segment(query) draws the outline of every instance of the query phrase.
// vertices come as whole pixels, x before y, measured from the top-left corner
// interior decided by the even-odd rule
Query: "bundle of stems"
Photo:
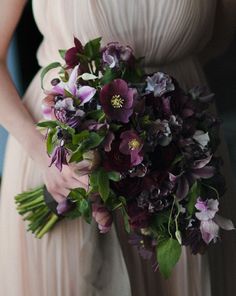
[[[28,226],[27,231],[31,231],[38,238],[42,238],[44,234],[51,230],[59,220],[60,216],[55,213],[48,205],[45,200],[45,186],[40,186],[33,190],[21,193],[15,197],[15,201],[17,205],[17,210],[21,216],[22,215],[24,220],[29,222]]]

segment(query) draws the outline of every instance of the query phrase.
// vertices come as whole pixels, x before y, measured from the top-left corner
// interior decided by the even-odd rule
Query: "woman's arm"
[[[43,137],[36,128],[33,119],[23,104],[10,77],[9,73],[6,66],[6,60],[7,52],[10,41],[23,10],[26,0],[1,0],[0,21],[0,124],[2,125],[16,138],[23,148],[34,161],[41,169],[44,181],[49,191],[58,202],[62,201],[69,192],[68,188],[87,187],[87,176],[82,177],[78,177],[73,166],[64,166],[61,174],[55,166],[48,168],[49,160],[47,155]]]
[[[40,133],[36,131],[34,123],[32,118],[22,103],[11,79],[6,64],[6,60],[7,52],[10,41],[20,17],[25,4],[26,0],[1,0],[0,21],[0,124],[4,126],[20,143],[28,152],[32,158],[35,158],[35,153],[32,153],[35,146],[43,147],[42,143],[43,139]],[[39,159],[35,160],[36,161],[40,161]],[[31,141],[28,141],[30,137]]]
[[[217,5],[216,9],[215,22],[212,38],[207,46],[203,50],[199,55],[202,62],[204,64],[209,60],[214,58],[223,53],[227,49],[231,42],[236,29],[236,0],[217,0]]]

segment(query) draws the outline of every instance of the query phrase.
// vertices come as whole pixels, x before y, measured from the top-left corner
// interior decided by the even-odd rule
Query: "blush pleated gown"
[[[21,192],[42,184],[41,171],[12,136],[8,141],[1,194],[0,213],[0,295],[9,296],[180,296],[236,296],[236,259],[234,253],[236,249],[236,240],[234,234],[226,234],[223,243],[213,248],[204,256],[193,256],[184,247],[181,258],[170,279],[164,280],[158,272],[153,273],[149,263],[142,261],[134,248],[128,244],[126,235],[122,228],[119,217],[116,217],[116,223],[109,234],[100,235],[95,224],[88,225],[80,219],[62,222],[40,240],[36,239],[31,233],[26,232],[26,225],[15,209],[14,196]],[[85,43],[90,39],[102,36],[102,42],[119,41],[124,44],[128,44],[134,48],[136,56],[146,56],[144,65],[147,71],[163,70],[174,76],[186,90],[194,86],[207,84],[197,54],[202,51],[212,36],[216,4],[216,0],[66,0],[33,0],[33,11],[38,26],[44,38],[37,53],[38,63],[42,68],[53,61],[61,61],[57,50],[73,47],[73,35]],[[36,122],[41,119],[41,101],[44,95],[40,87],[40,74],[37,73],[24,96],[24,103],[30,111]],[[236,198],[232,190],[233,183],[224,141],[219,151],[225,160],[224,171],[228,184],[228,191],[222,204],[222,211],[225,216],[232,218],[236,208]],[[48,84],[54,75],[53,71],[47,76]]]

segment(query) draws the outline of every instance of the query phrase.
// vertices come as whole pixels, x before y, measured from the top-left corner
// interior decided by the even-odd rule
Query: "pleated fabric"
[[[88,225],[80,219],[62,222],[40,240],[35,239],[32,234],[26,232],[26,225],[16,211],[13,197],[21,192],[42,184],[41,171],[22,149],[15,139],[10,137],[7,148],[1,195],[0,210],[0,295],[11,296],[161,296],[228,296],[236,295],[234,281],[236,273],[236,258],[232,255],[236,240],[234,236],[228,235],[221,245],[203,256],[193,256],[184,247],[181,258],[170,279],[164,280],[158,272],[154,273],[149,262],[142,261],[134,248],[127,243],[127,235],[122,227],[121,218],[118,214],[111,232],[105,235],[100,235],[95,224]],[[211,38],[216,4],[216,0],[69,0],[33,0],[33,8],[35,19],[44,39],[37,52],[38,64],[42,67],[54,61],[61,61],[57,50],[72,47],[74,35],[84,43],[93,38],[101,36],[103,44],[112,41],[118,41],[124,44],[128,44],[134,48],[136,56],[146,56],[144,63],[145,69],[150,72],[161,70],[173,75],[186,90],[196,85],[206,84],[206,80],[197,56]],[[41,119],[41,101],[44,95],[40,87],[40,75],[37,73],[24,96],[24,103],[36,121]],[[227,178],[229,190],[223,206],[223,213],[232,218],[236,204],[232,191],[232,179],[227,152],[223,141],[220,153],[225,158],[225,174]],[[53,70],[46,78],[48,86],[55,74]]]

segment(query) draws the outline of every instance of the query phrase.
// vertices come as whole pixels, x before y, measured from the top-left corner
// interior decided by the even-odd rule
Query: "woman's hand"
[[[46,186],[48,191],[57,202],[59,203],[65,200],[71,190],[75,188],[83,188],[88,191],[88,173],[91,167],[88,161],[83,161],[77,164],[75,163],[70,163],[62,166],[62,171],[60,171],[53,163],[50,167],[51,159],[47,154],[46,150],[45,139],[39,132],[35,130],[40,138],[38,141],[38,145],[29,151],[29,154],[41,171],[44,183]]]
[[[69,164],[68,166],[64,165],[61,172],[53,164],[50,168],[47,163],[43,169],[42,170],[43,179],[45,186],[46,184],[47,189],[54,199],[59,203],[63,201],[68,195],[71,190],[71,189],[78,188],[83,188],[88,191],[88,175],[86,174],[82,175],[78,175],[78,173],[76,173],[77,167],[76,169],[74,165]]]

